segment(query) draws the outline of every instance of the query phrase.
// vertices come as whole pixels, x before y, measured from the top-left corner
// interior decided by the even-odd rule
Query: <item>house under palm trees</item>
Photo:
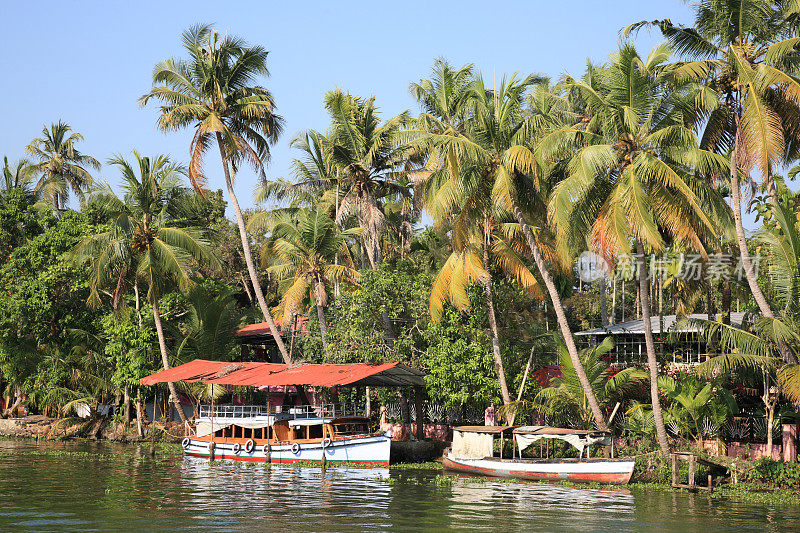
[[[683,365],[693,366],[706,360],[708,356],[715,355],[713,346],[709,346],[698,332],[698,327],[684,320],[685,318],[703,320],[708,319],[709,315],[704,312],[683,317],[675,315],[651,316],[650,321],[656,345],[656,351],[664,362],[670,362],[679,368]],[[646,363],[645,330],[642,318],[578,332],[575,335],[579,345],[585,347],[599,344],[606,337],[611,336],[615,342],[615,349],[608,354],[610,363],[623,365]],[[732,312],[730,317],[731,325],[740,326],[747,315],[743,312]],[[721,315],[717,315],[715,320],[721,320]]]

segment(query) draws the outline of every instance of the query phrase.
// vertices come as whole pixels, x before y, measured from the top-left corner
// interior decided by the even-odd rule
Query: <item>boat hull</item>
[[[275,464],[305,462],[324,462],[335,463],[354,463],[381,466],[389,465],[391,438],[383,435],[353,437],[332,441],[323,448],[322,443],[289,443],[271,444],[268,453],[264,445],[258,443],[250,453],[245,450],[244,442],[240,443],[240,449],[236,452],[234,443],[223,443],[215,442],[214,451],[214,459],[253,462],[269,462]],[[209,440],[188,439],[183,447],[186,455],[195,457],[210,458]]]
[[[495,458],[473,459],[457,459],[448,454],[443,459],[444,468],[453,472],[494,477],[525,479],[543,481],[557,481],[564,480],[581,483],[625,484],[630,481],[635,463],[633,459],[591,459],[579,461],[574,459],[548,460],[504,459]]]

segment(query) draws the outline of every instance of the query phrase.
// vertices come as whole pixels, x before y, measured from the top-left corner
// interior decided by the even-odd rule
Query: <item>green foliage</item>
[[[707,420],[717,430],[734,415],[738,413],[738,407],[732,393],[728,390],[722,387],[720,378],[708,381],[691,374],[683,373],[676,378],[665,376],[659,377],[659,387],[668,399],[667,418],[676,422],[681,432],[686,436],[695,440],[701,439],[704,435],[704,424]]]
[[[6,262],[0,265],[0,338],[0,371],[5,379],[19,383],[35,373],[43,357],[56,351],[66,352],[68,330],[84,329],[94,322],[96,313],[86,309],[85,302],[89,294],[87,277],[83,271],[74,267],[67,256],[72,247],[92,229],[80,213],[68,212],[58,220],[48,214],[43,218],[48,225],[42,233],[32,237],[14,249]],[[48,380],[28,381],[29,386],[47,386]]]
[[[559,350],[560,369],[563,376],[552,379],[549,387],[540,390],[533,400],[517,402],[514,407],[522,412],[535,411],[557,418],[564,424],[577,424],[589,430],[593,427],[593,416],[588,404],[586,397],[566,348],[562,345]],[[579,356],[592,389],[601,407],[607,410],[613,409],[613,401],[624,401],[624,395],[646,376],[641,370],[630,367],[615,373],[609,370],[608,364],[602,357],[612,350],[614,345],[612,337],[608,337],[597,346],[581,350]]]
[[[101,318],[100,322],[104,342],[103,351],[114,371],[111,377],[111,384],[120,389],[126,385],[138,386],[139,379],[157,371],[152,352],[154,334],[151,327],[143,327],[132,321],[130,313],[118,316],[108,313]]]
[[[439,323],[430,323],[425,332],[425,338],[428,344],[423,360],[424,365],[428,372],[425,378],[431,400],[449,405],[456,406],[468,404],[485,405],[498,399],[500,392],[488,333],[474,315],[466,315],[451,307],[447,307]]]
[[[775,461],[769,458],[763,457],[757,461],[753,468],[744,473],[743,479],[751,481],[766,482],[779,487],[796,488],[800,486],[800,462],[796,461],[788,462]]]
[[[328,337],[330,362],[374,362],[397,361],[414,364],[420,353],[421,332],[427,323],[427,300],[431,276],[417,274],[413,264],[407,261],[399,261],[395,264],[383,264],[376,270],[366,270],[362,272],[359,286],[352,290],[343,290],[338,298],[328,307],[329,323]],[[310,324],[311,334],[304,342],[304,356],[314,360],[323,360],[323,355],[315,345],[319,330]],[[389,348],[384,339],[382,313],[386,313],[392,325],[396,338],[393,349]]]

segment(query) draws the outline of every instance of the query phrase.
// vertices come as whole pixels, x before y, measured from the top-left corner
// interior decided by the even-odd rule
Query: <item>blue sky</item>
[[[602,62],[619,44],[619,30],[630,22],[668,17],[677,22],[692,23],[688,5],[678,0],[479,2],[264,2],[194,2],[79,2],[4,2],[0,11],[0,67],[6,81],[0,98],[0,152],[13,160],[24,156],[24,147],[40,133],[43,125],[62,119],[86,137],[81,149],[103,161],[116,152],[128,154],[133,147],[146,154],[168,153],[178,160],[187,161],[190,131],[164,134],[156,129],[157,106],[138,107],[137,98],[150,89],[152,65],[166,57],[183,54],[179,33],[196,22],[213,22],[221,33],[227,31],[270,49],[269,66],[272,75],[262,83],[273,92],[280,113],[286,118],[286,131],[275,147],[267,172],[269,177],[289,177],[288,169],[294,154],[287,144],[295,134],[309,128],[326,129],[327,118],[322,105],[323,94],[338,87],[363,96],[374,95],[385,117],[407,110],[418,112],[408,92],[408,84],[428,75],[434,58],[442,56],[457,64],[474,63],[488,82],[515,71],[556,76],[565,71],[580,75],[587,58]],[[252,193],[255,177],[249,170],[241,171],[236,184],[240,202],[246,207],[253,206]],[[221,168],[213,150],[207,159],[206,171],[212,188],[222,188]],[[637,47],[645,51],[660,40],[658,34],[637,36]],[[119,177],[113,168],[105,165],[99,175],[114,185]]]

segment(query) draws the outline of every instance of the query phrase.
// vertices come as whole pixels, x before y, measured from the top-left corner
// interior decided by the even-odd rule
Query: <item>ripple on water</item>
[[[712,500],[706,496],[619,488],[599,489],[532,483],[510,483],[488,480],[479,483],[457,480],[438,484],[435,473],[411,470],[320,468],[272,467],[246,463],[210,463],[199,459],[176,457],[153,461],[135,447],[101,443],[49,443],[45,446],[28,441],[0,441],[0,531],[19,529],[34,531],[138,530],[225,531],[277,530],[344,531],[425,530],[448,529],[506,531],[526,530],[543,531],[714,531],[781,530],[800,531],[800,510]]]

